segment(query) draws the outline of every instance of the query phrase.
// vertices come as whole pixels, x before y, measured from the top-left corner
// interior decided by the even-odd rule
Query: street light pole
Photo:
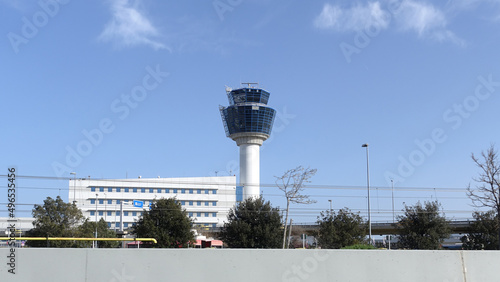
[[[332,213],[332,200],[330,199],[328,200],[330,204],[330,213]]]
[[[370,186],[369,167],[369,148],[368,150],[369,145],[370,144],[366,143],[361,146],[365,148],[366,148],[367,164],[367,180],[368,200],[368,215],[369,235],[369,239],[371,245],[372,243],[372,235],[371,216],[370,197]]]
[[[96,222],[95,231],[95,238],[97,238],[98,234],[97,236],[97,231],[98,219],[97,221],[98,215],[98,195],[96,192],[96,208],[95,215],[96,213],[95,224]],[[95,249],[97,246],[97,241],[96,242],[95,240],[93,245]]]
[[[74,183],[73,187],[74,189],[74,193],[73,204],[76,204],[76,172],[70,172],[70,175],[74,175]]]
[[[392,205],[393,219],[393,223],[395,223],[395,215],[394,200],[394,183],[393,179],[391,179],[392,189]]]
[[[392,193],[392,205],[393,221],[393,225],[395,222],[395,217],[394,200],[394,181],[395,180],[391,179]],[[389,249],[391,249],[391,241],[390,241],[392,236],[390,234],[389,237]]]
[[[104,203],[105,205],[104,218],[107,223],[107,195],[108,194],[104,193],[105,197],[105,201]]]

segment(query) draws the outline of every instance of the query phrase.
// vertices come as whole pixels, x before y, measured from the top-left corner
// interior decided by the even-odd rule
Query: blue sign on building
[[[144,204],[144,202],[142,201],[134,200],[133,202],[133,206],[135,207],[142,208]]]
[[[242,202],[243,200],[243,186],[236,186],[236,201],[238,202]]]

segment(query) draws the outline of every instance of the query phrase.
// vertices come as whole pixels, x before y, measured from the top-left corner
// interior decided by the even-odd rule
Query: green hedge
[[[348,246],[341,248],[344,249],[378,249],[372,245],[362,244],[356,244],[354,245]]]

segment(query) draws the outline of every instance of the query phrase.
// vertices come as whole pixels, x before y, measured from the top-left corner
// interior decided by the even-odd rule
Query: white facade
[[[228,212],[236,203],[236,176],[224,176],[220,177],[159,178],[117,179],[104,179],[100,180],[90,179],[78,179],[69,181],[69,203],[76,201],[76,205],[82,210],[84,216],[93,220],[105,219],[111,229],[120,229],[121,216],[123,216],[123,229],[128,229],[136,222],[143,211],[149,209],[149,205],[154,199],[169,198],[175,198],[180,202],[190,218],[194,219],[194,224],[209,227],[221,227],[227,219]],[[144,208],[138,208],[133,205],[133,200],[144,201]],[[123,215],[119,212],[122,205]]]
[[[20,217],[13,219],[12,219],[8,217],[0,217],[0,237],[4,237],[9,234],[10,226],[14,225],[15,227],[16,232],[25,232],[30,230],[35,227],[33,225],[34,218],[30,217]]]

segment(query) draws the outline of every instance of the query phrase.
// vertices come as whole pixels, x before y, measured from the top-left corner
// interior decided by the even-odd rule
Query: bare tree
[[[309,199],[309,195],[302,195],[301,192],[303,191],[305,184],[310,182],[309,180],[317,171],[317,169],[304,168],[301,166],[296,167],[298,168],[288,170],[280,177],[275,176],[276,180],[275,182],[279,189],[284,192],[287,201],[286,208],[285,224],[283,234],[283,250],[286,245],[286,240],[287,228],[289,213],[289,208],[291,203],[302,204],[311,204],[317,201]]]
[[[482,159],[477,158],[473,153],[472,158],[475,163],[481,170],[478,177],[472,179],[479,184],[474,189],[469,186],[467,190],[467,196],[472,200],[474,207],[488,207],[494,209],[496,212],[497,221],[500,225],[500,163],[494,145],[491,145],[489,149],[481,153]],[[500,227],[497,231],[500,237]],[[500,247],[500,240],[499,242],[499,249]]]

